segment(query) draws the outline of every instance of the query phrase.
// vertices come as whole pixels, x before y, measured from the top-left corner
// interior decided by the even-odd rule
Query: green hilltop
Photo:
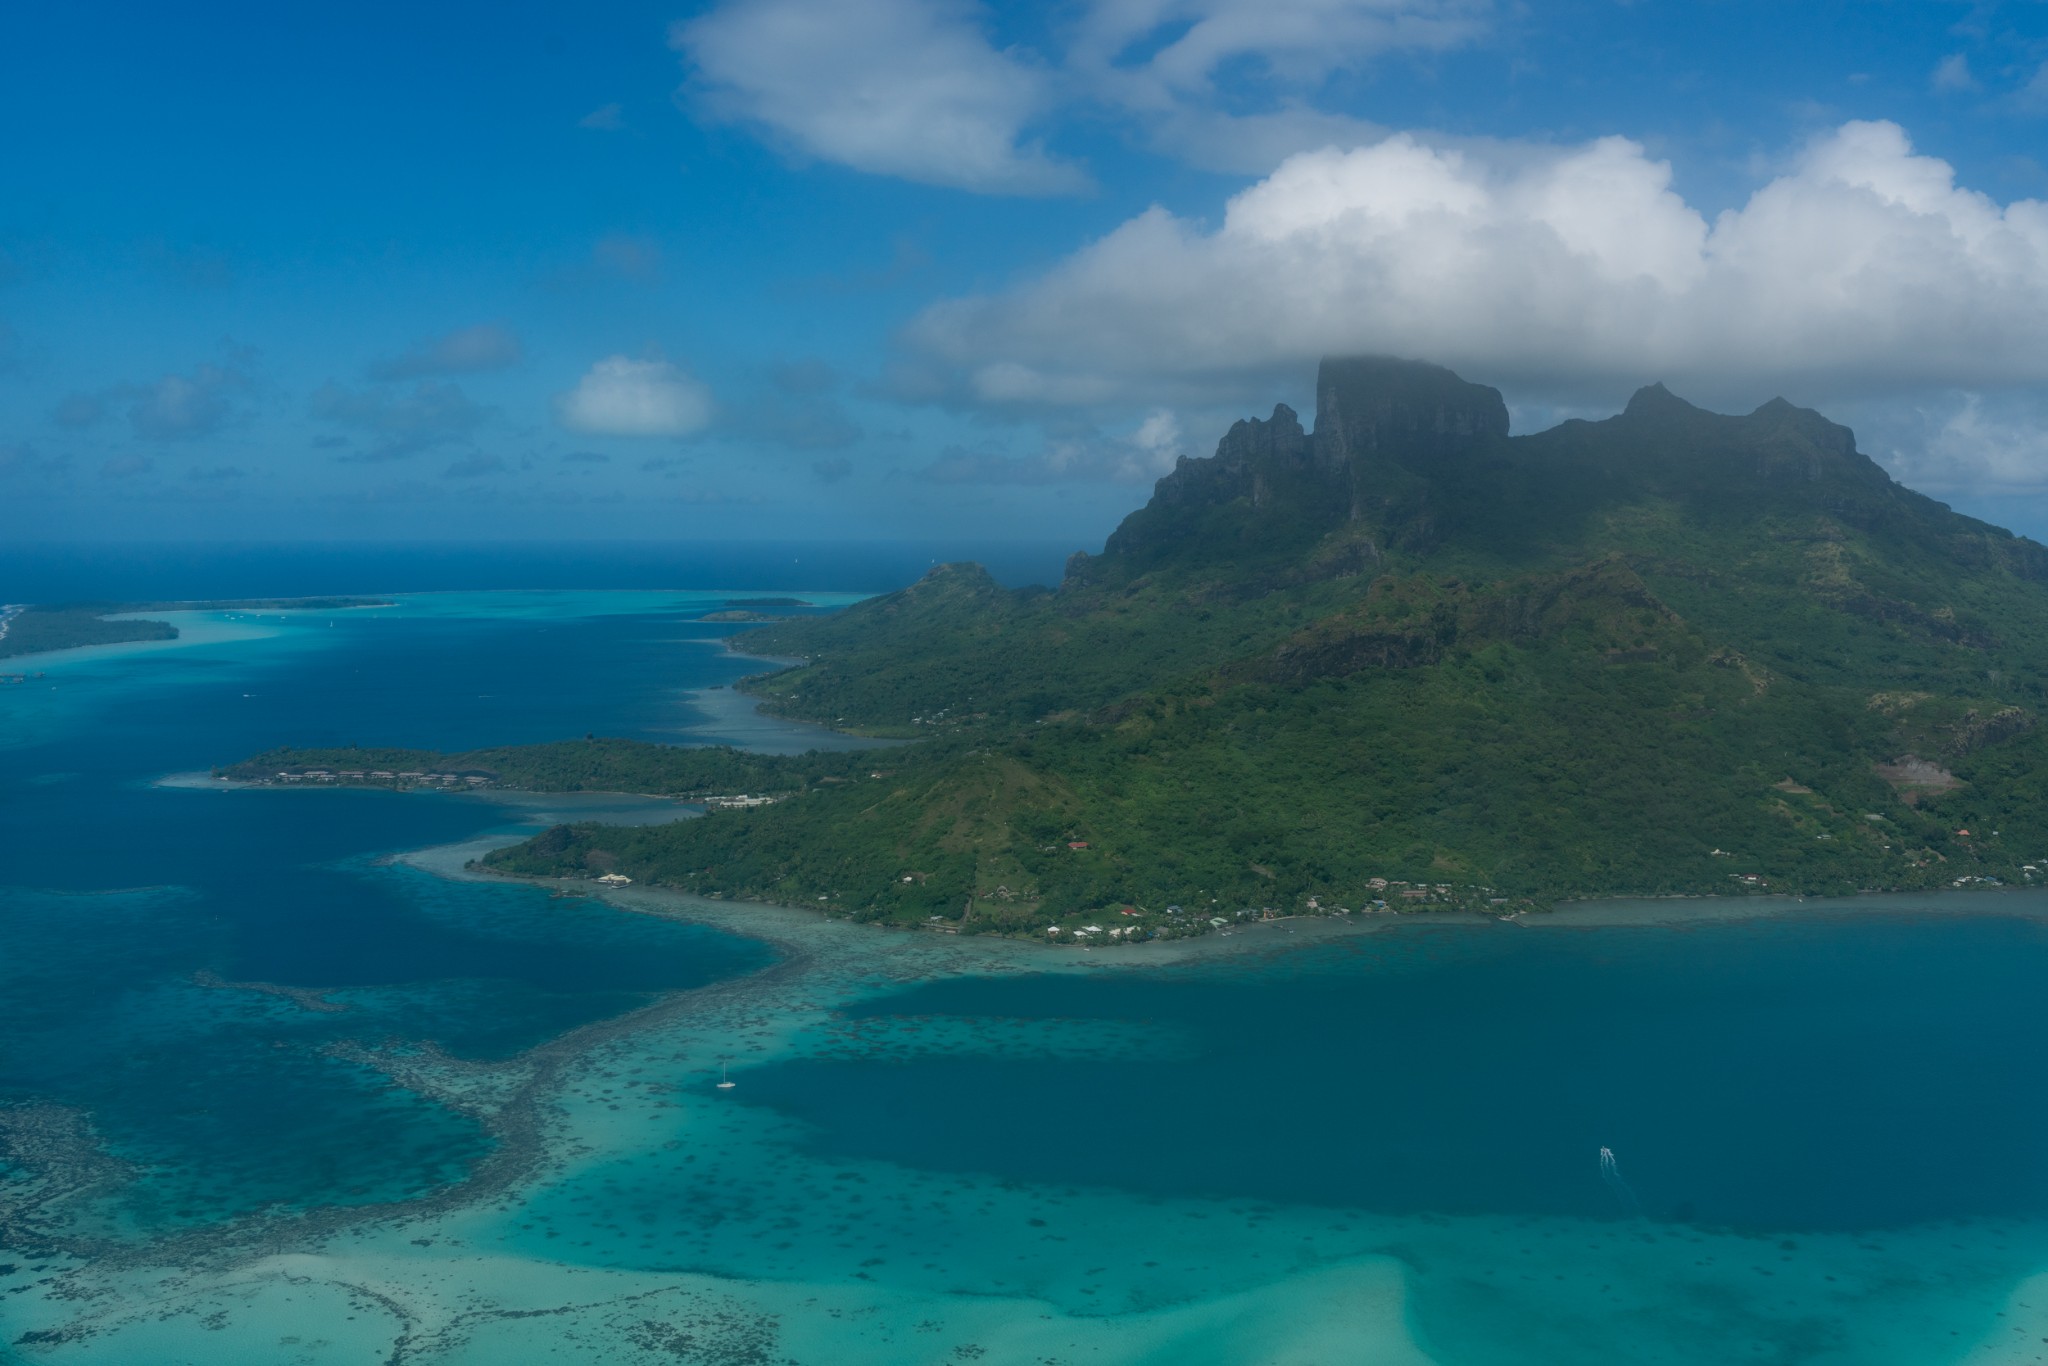
[[[1513,437],[1500,393],[1430,364],[1348,357],[1323,362],[1312,431],[1288,408],[1234,425],[1209,459],[1183,459],[1095,555],[1074,556],[1058,589],[1005,590],[977,565],[944,565],[913,586],[827,618],[786,622],[742,636],[746,649],[808,661],[751,684],[770,711],[915,743],[849,764],[788,761],[777,804],[654,828],[561,827],[493,858],[511,872],[619,872],[708,893],[827,905],[861,917],[1033,934],[1131,908],[1145,925],[1368,903],[1517,905],[1568,896],[1949,886],[1961,879],[2021,881],[2048,844],[2040,706],[2048,649],[2048,550],[1901,487],[1823,416],[1776,399],[1744,417],[1711,414],[1651,385],[1614,417]]]

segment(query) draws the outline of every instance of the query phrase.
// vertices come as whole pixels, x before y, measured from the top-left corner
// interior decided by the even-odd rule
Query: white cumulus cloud
[[[1053,159],[1023,137],[1025,128],[1049,109],[1054,95],[1047,71],[1020,55],[995,49],[982,33],[977,9],[961,0],[735,0],[673,28],[670,41],[695,67],[695,93],[703,108],[717,117],[764,127],[800,153],[863,171],[976,191],[1021,194],[1070,193],[1087,187],[1085,173]]]
[[[572,430],[589,433],[634,436],[681,436],[700,430],[710,423],[715,407],[708,387],[665,360],[637,360],[618,354],[595,363],[573,389],[557,397],[557,412],[562,425]]]
[[[940,302],[913,319],[903,341],[927,388],[995,405],[1192,400],[1223,378],[1298,369],[1327,352],[1382,352],[1433,359],[1493,382],[1538,387],[1611,379],[1812,387],[1833,393],[1907,386],[1972,389],[2048,384],[2048,203],[2006,203],[1958,186],[1948,163],[1914,153],[1903,131],[1889,122],[1852,122],[1819,139],[1743,205],[1709,218],[1671,189],[1671,168],[1623,137],[1550,151],[1435,148],[1402,134],[1360,148],[1299,153],[1231,200],[1214,228],[1154,207],[1042,274],[1003,292]]]

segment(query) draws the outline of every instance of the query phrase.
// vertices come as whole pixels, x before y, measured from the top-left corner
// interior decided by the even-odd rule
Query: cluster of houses
[[[724,809],[748,809],[773,804],[778,798],[762,795],[743,794],[712,796],[702,800],[707,810]]]
[[[475,788],[494,784],[495,776],[487,774],[417,771],[307,769],[278,771],[272,781],[282,784],[331,784],[339,782],[357,783],[372,782],[405,785],[432,785],[448,788]]]
[[[1384,893],[1399,901],[1416,902],[1451,899],[1455,890],[1451,884],[1410,883],[1406,881],[1374,877],[1367,880],[1366,886],[1374,893]],[[1388,909],[1387,899],[1382,897],[1373,899],[1370,903],[1374,909],[1383,910]],[[1312,897],[1308,904],[1311,910],[1319,909],[1316,899]]]
[[[1102,936],[1106,943],[1128,939],[1132,942],[1152,937],[1152,932],[1141,926],[1111,927],[1106,930],[1101,925],[1089,925],[1067,931],[1058,926],[1048,926],[1047,935],[1055,940],[1064,933],[1075,942],[1084,942],[1093,937]]]
[[[1137,940],[1207,929],[1221,929],[1236,923],[1285,919],[1296,913],[1273,907],[1245,907],[1230,914],[1218,913],[1191,917],[1181,905],[1167,905],[1165,924],[1105,928],[1095,923],[1072,929],[1055,923],[1044,928],[1050,942],[1084,944],[1095,938],[1105,942]],[[1375,877],[1367,881],[1369,891],[1385,894],[1363,898],[1357,910],[1369,913],[1394,913],[1403,908],[1432,903],[1452,909],[1481,909],[1506,918],[1510,898],[1496,895],[1491,887],[1459,887],[1452,884],[1418,883]],[[1357,913],[1351,906],[1329,905],[1313,895],[1305,900],[1302,913],[1313,915],[1351,915]],[[1126,906],[1119,911],[1124,916],[1140,916],[1138,908]]]

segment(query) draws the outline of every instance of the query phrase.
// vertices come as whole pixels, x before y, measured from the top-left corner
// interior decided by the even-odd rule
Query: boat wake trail
[[[1612,1150],[1604,1146],[1599,1149],[1600,1176],[1620,1204],[1624,1213],[1633,1217],[1642,1217],[1643,1210],[1634,1192],[1620,1174],[1617,1160]]]

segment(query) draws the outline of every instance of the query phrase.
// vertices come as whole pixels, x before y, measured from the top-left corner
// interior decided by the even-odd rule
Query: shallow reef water
[[[802,745],[805,733],[696,699],[752,669],[694,620],[728,594],[431,594],[356,613],[210,614],[178,644],[53,658],[42,690],[0,695],[0,940],[0,1362],[1431,1363],[2007,1363],[2048,1361],[2048,1044],[2037,985],[2048,973],[2048,899],[2032,894],[1828,903],[1725,918],[1669,905],[1527,919],[1275,927],[1185,949],[1087,953],[867,929],[799,913],[631,890],[604,903],[463,874],[466,855],[571,809],[642,821],[687,814],[642,799],[506,800],[367,792],[227,791],[157,781],[281,742],[470,745],[602,733]]]

